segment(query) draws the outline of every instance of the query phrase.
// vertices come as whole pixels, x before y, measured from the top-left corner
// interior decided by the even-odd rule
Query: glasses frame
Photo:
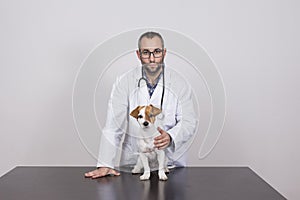
[[[150,59],[151,55],[152,54],[154,58],[160,58],[164,56],[164,49],[162,48],[163,49],[159,48],[157,48],[153,51],[152,52],[146,49],[143,50],[147,50],[149,52],[149,56],[147,57],[143,57],[142,54],[143,56],[142,51],[140,48],[139,50],[141,58],[146,59]],[[155,56],[154,52],[157,50],[161,50],[161,55],[157,57],[158,56]]]

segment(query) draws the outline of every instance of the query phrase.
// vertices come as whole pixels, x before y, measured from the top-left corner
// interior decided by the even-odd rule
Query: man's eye
[[[142,54],[145,55],[149,55],[149,51],[143,51]]]
[[[138,115],[138,118],[143,118],[143,116],[142,115]]]
[[[153,52],[156,54],[160,54],[162,51],[159,49],[157,49]]]

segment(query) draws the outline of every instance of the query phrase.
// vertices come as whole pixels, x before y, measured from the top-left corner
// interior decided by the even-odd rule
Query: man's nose
[[[150,123],[146,121],[142,124],[145,126],[148,126],[149,124]]]
[[[155,58],[152,52],[150,55],[150,61],[153,62],[155,61]]]

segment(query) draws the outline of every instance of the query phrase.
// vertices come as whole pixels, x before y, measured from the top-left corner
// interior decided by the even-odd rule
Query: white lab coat
[[[139,88],[138,81],[142,76],[141,67],[137,67],[118,78],[114,84],[108,105],[107,117],[105,126],[102,131],[97,167],[104,166],[114,168],[117,166],[134,165],[137,159],[138,153],[136,140],[139,126],[136,120],[128,114],[139,105],[147,105],[151,104],[160,109],[163,80],[161,76],[161,78],[151,98],[150,98],[145,81],[141,81]],[[163,115],[157,117],[165,116],[161,120],[157,120],[162,128],[169,133],[172,139],[172,144],[166,149],[166,153],[169,159],[169,164],[173,164],[176,166],[185,166],[185,156],[183,155],[187,150],[192,141],[196,131],[197,119],[192,99],[192,91],[190,85],[176,72],[165,67],[165,91],[163,105]]]

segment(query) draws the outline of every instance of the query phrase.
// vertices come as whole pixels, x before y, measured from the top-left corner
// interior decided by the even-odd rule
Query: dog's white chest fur
[[[144,153],[149,153],[154,151],[155,149],[154,142],[154,138],[157,136],[159,136],[159,132],[155,130],[156,129],[151,127],[149,131],[148,129],[146,130],[140,129],[140,134],[138,135],[142,137],[138,139],[138,142],[139,152]]]

